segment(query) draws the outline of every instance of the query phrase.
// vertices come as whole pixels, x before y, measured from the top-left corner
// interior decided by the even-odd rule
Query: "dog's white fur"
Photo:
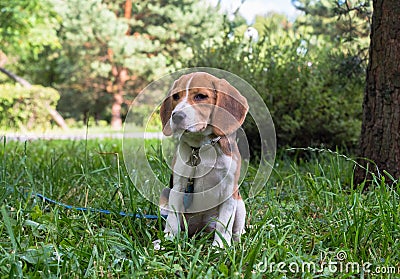
[[[203,72],[198,72],[182,76],[175,81],[167,97],[161,106],[160,113],[163,125],[163,131],[165,135],[173,135],[180,139],[173,163],[173,186],[170,192],[161,196],[159,205],[169,213],[166,222],[165,233],[173,237],[187,225],[189,235],[202,231],[216,231],[213,245],[223,247],[225,242],[230,246],[232,237],[237,241],[244,232],[246,209],[238,189],[241,159],[236,140],[236,131],[242,124],[248,110],[247,101],[237,90],[226,81]],[[194,177],[194,187],[193,202],[189,208],[185,209],[183,205],[183,198],[189,177]],[[187,164],[190,160],[193,148],[200,148],[199,154],[201,159],[200,164],[194,167]],[[215,139],[220,140],[214,144]]]

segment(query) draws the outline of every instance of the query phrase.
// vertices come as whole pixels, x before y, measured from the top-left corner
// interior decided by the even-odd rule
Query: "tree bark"
[[[56,124],[64,130],[68,130],[68,126],[65,121],[64,119],[57,110],[50,107],[51,106],[46,106],[47,109],[49,113],[52,118],[56,123]]]
[[[128,20],[132,19],[131,18],[132,12],[132,0],[127,0],[125,1],[124,14],[124,18]],[[131,29],[129,26],[127,32],[126,30],[126,35],[130,35],[131,30],[129,29]]]
[[[122,120],[121,113],[122,105],[124,102],[124,94],[125,96],[124,87],[126,82],[129,78],[128,72],[127,68],[121,67],[114,65],[112,70],[112,74],[114,78],[114,84],[110,85],[108,90],[113,96],[113,102],[111,112],[112,116],[111,121],[111,125],[112,129],[116,130],[120,130],[122,127]],[[124,10],[124,18],[128,20],[131,19],[132,9],[132,0],[126,0]],[[111,63],[113,60],[113,51],[110,49],[108,49],[107,54]],[[129,27],[125,35],[130,35],[130,29]]]
[[[116,130],[120,130],[122,127],[121,108],[122,108],[123,100],[123,96],[121,92],[116,92],[114,93],[113,94],[113,101],[111,113],[112,113],[111,124],[112,129]]]
[[[111,110],[111,125],[112,129],[116,130],[120,130],[122,127],[122,119],[121,115],[122,105],[124,102],[124,97],[125,93],[124,88],[126,82],[129,78],[128,72],[127,68],[118,68],[117,66],[113,66],[113,70],[112,71],[114,82],[109,84],[107,91],[113,95],[113,102]]]
[[[20,84],[24,87],[29,88],[31,88],[32,85],[26,80],[13,73],[9,71],[4,68],[0,67],[0,71],[16,82]]]
[[[355,186],[366,180],[368,185],[371,178],[371,171],[377,175],[384,175],[389,181],[391,176],[395,179],[400,179],[400,58],[400,0],[373,0],[373,13],[370,38],[369,63],[367,70],[366,87],[363,103],[363,111],[362,128],[360,140],[360,158],[358,162],[362,167],[357,167],[355,171]],[[390,175],[385,175],[386,171]]]

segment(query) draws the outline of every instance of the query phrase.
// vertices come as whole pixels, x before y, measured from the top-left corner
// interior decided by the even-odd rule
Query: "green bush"
[[[2,130],[17,129],[24,129],[29,130],[35,128],[45,128],[50,126],[51,117],[49,113],[50,108],[55,109],[60,94],[55,89],[38,85],[34,85],[30,88],[26,88],[19,85],[9,84],[0,84],[0,127]]]
[[[239,37],[227,36],[222,45],[205,48],[197,47],[195,57],[191,62],[190,67],[216,67],[234,73],[252,85],[262,97],[270,111],[275,125],[278,146],[322,146],[329,147],[344,146],[350,148],[354,147],[357,143],[361,126],[361,108],[364,85],[364,69],[357,56],[327,44],[313,44],[303,38],[298,38],[289,31],[282,30],[279,34],[262,36],[258,42],[251,44]],[[251,146],[257,148],[257,130],[252,122],[248,121],[244,126]]]

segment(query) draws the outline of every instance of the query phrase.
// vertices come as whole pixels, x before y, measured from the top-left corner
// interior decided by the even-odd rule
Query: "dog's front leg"
[[[187,178],[182,177],[174,175],[173,187],[170,192],[169,199],[169,206],[168,204],[169,212],[167,218],[164,232],[168,238],[175,237],[179,232],[181,227],[183,212],[184,211],[183,206],[183,202],[184,188],[180,185],[184,185],[185,180],[187,184]]]
[[[166,224],[164,231],[166,239],[167,238],[172,238],[176,236],[179,232],[180,228],[180,224],[182,219],[181,213],[170,209],[167,217]],[[171,202],[173,194],[171,192],[170,198],[170,202]],[[171,203],[170,206],[172,205]]]
[[[222,248],[224,247],[224,243],[222,239],[226,239],[225,240],[228,246],[231,245],[232,231],[235,215],[237,204],[235,200],[231,197],[226,200],[226,201],[222,203],[219,207],[218,219],[216,223],[216,230],[213,245]]]

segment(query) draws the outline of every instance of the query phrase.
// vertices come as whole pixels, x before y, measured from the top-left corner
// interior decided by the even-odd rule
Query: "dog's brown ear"
[[[172,105],[172,97],[170,93],[168,96],[163,102],[160,108],[160,116],[162,124],[162,129],[163,133],[165,136],[169,136],[172,135],[172,130],[170,124],[170,120],[173,108]]]
[[[173,104],[172,95],[182,90],[184,90],[187,80],[190,79],[193,74],[194,73],[190,74],[183,75],[176,80],[175,80],[170,89],[166,98],[163,102],[160,108],[160,116],[161,118],[163,131],[164,135],[168,136],[172,135],[172,129],[170,125],[170,120],[173,109]]]
[[[214,85],[216,92],[216,104],[211,121],[211,123],[213,126],[213,131],[215,135],[222,136],[231,134],[237,130],[243,123],[245,119],[246,115],[248,111],[248,104],[246,98],[240,94],[238,90],[230,84],[224,79],[219,79]]]

